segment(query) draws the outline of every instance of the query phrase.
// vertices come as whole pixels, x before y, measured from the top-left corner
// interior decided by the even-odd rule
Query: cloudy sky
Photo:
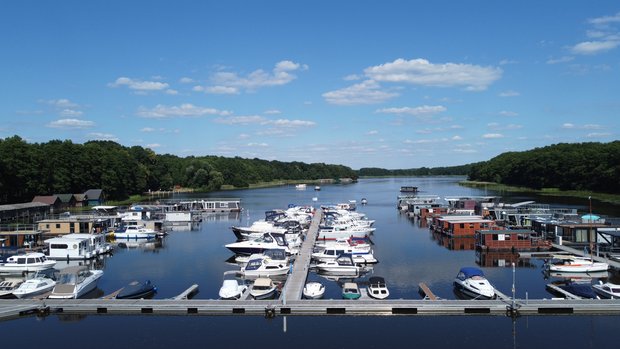
[[[358,167],[408,168],[460,165],[488,159],[503,152],[525,150],[561,142],[606,142],[618,139],[620,104],[620,4],[616,1],[320,1],[7,1],[0,3],[0,138],[18,135],[31,143],[67,138],[79,144],[89,140],[111,140],[127,146],[140,145],[162,154],[235,156],[273,160],[335,163]]]

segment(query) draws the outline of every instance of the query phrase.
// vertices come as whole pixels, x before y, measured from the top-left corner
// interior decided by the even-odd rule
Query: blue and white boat
[[[257,239],[232,243],[226,245],[224,246],[234,253],[244,255],[249,255],[262,252],[268,249],[284,249],[287,254],[294,254],[298,252],[290,248],[284,235],[279,233],[265,233],[262,237]]]
[[[454,287],[462,293],[475,299],[492,299],[496,298],[495,289],[485,277],[481,269],[474,267],[465,267],[461,268],[454,281]]]
[[[113,236],[117,239],[155,239],[158,233],[151,229],[147,229],[147,228],[143,226],[133,225],[128,225],[123,228],[115,231]]]

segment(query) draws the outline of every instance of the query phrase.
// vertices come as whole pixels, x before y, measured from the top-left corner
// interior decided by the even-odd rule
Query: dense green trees
[[[379,168],[361,168],[358,172],[357,170],[359,176],[426,176],[449,175],[467,175],[470,171],[472,164],[448,167],[437,167],[429,168],[425,167],[410,169],[401,169],[391,170]]]
[[[522,152],[512,152],[504,153],[488,161],[473,165],[468,179],[478,181],[489,181],[508,185],[528,187],[536,189],[547,188],[557,188],[561,190],[579,190],[619,194],[620,190],[620,140],[608,143],[592,143],[558,144]]]
[[[54,140],[46,143],[29,144],[18,136],[0,139],[0,203],[22,202],[29,201],[36,195],[50,195],[56,193],[80,193],[92,188],[102,188],[110,199],[124,199],[131,195],[145,192],[149,190],[170,189],[175,185],[205,190],[217,190],[223,185],[233,185],[237,187],[246,187],[252,183],[276,180],[308,180],[326,178],[357,178],[356,172],[347,167],[338,165],[312,164],[293,162],[268,161],[259,159],[228,158],[213,156],[181,158],[170,154],[158,155],[151,150],[137,146],[126,147],[110,141],[91,141],[84,144],[76,144],[69,141]]]

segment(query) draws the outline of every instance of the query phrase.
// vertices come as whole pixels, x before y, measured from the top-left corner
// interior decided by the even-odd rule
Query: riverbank
[[[518,192],[535,193],[543,196],[566,197],[573,197],[586,199],[591,198],[599,201],[616,205],[620,205],[620,195],[582,191],[563,191],[556,188],[544,188],[540,190],[530,188],[510,186],[492,182],[488,182],[470,181],[467,180],[459,182],[459,185],[475,188],[482,188],[502,192]]]

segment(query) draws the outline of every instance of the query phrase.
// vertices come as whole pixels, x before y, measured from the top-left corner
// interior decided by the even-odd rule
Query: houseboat
[[[534,251],[549,250],[551,247],[551,243],[544,239],[537,237],[533,231],[521,229],[522,230],[480,230],[475,232],[475,244],[477,249],[492,251]]]
[[[109,253],[112,249],[111,245],[106,242],[104,234],[69,234],[67,235],[46,240],[45,242],[48,246],[48,258],[57,260],[68,259],[89,259],[97,257],[99,255]]]

